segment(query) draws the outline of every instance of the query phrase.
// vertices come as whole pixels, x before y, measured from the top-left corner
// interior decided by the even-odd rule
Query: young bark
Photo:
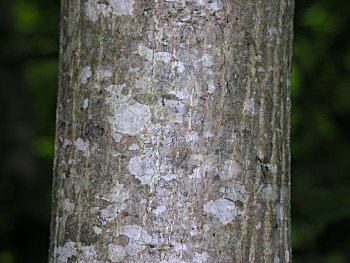
[[[164,263],[203,262],[214,263],[245,262],[289,262],[291,254],[290,239],[290,158],[289,132],[292,26],[293,0],[248,0],[91,0],[75,1],[61,0],[60,78],[58,100],[52,219],[49,262],[133,262]]]

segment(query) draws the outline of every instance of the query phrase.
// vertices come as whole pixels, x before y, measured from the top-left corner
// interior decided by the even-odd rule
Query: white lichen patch
[[[231,222],[235,219],[235,217],[242,214],[242,211],[238,209],[233,202],[226,199],[218,199],[214,201],[212,200],[211,200],[204,205],[204,211],[217,217],[221,223],[225,225]]]
[[[276,255],[274,258],[273,263],[280,263],[280,260],[278,256]]]
[[[205,252],[203,253],[199,253],[195,252],[195,256],[194,254],[192,261],[194,263],[204,263],[208,262],[209,255],[207,255],[209,254]]]
[[[128,255],[132,255],[133,256],[144,250],[147,246],[147,244],[150,244],[152,240],[151,236],[144,230],[140,226],[136,225],[128,225],[122,227],[119,232],[121,235],[125,235],[129,237],[129,242],[126,247],[126,251]]]
[[[262,184],[259,186],[258,193],[260,194],[261,198],[271,201],[273,201],[277,199],[278,198],[277,195],[278,191],[276,190],[276,186],[270,185]]]
[[[92,75],[91,67],[89,66],[84,66],[82,70],[80,76],[80,80],[81,84],[87,84],[88,80]]]
[[[213,94],[215,92],[216,88],[214,84],[214,81],[211,79],[206,82],[207,83],[208,91],[209,94]]]
[[[146,58],[146,60],[151,61],[153,60],[153,54],[154,54],[153,50],[147,47],[142,43],[140,45],[139,43],[138,50],[138,54],[141,56]]]
[[[159,263],[189,263],[187,262],[182,260],[181,257],[178,257],[174,255],[170,255],[166,260],[163,260]]]
[[[110,192],[107,194],[96,195],[95,198],[104,200],[110,203],[112,203],[101,210],[100,209],[100,213],[99,217],[104,220],[106,221],[110,221],[117,217],[121,210],[125,209],[128,206],[124,203],[129,197],[129,193],[124,189],[124,185],[122,184],[116,183],[112,188]]]
[[[199,140],[199,136],[197,132],[193,131],[187,134],[186,135],[186,142],[195,142]]]
[[[245,186],[242,184],[236,183],[231,186],[228,186],[224,188],[220,188],[220,192],[224,193],[226,198],[228,198],[231,200],[235,201],[239,201],[243,202],[244,200],[244,196],[246,192]]]
[[[75,255],[76,253],[75,242],[73,242],[69,241],[68,243],[67,241],[63,247],[60,246],[55,248],[54,251],[55,258],[57,259],[57,263],[67,263],[69,258]]]
[[[96,195],[95,198],[104,200],[111,203],[121,203],[128,199],[129,197],[129,193],[124,189],[124,185],[123,184],[115,183],[112,188],[110,192],[108,194]]]
[[[214,61],[212,56],[208,54],[204,54],[201,59],[203,66],[209,68],[213,66],[214,65]]]
[[[264,164],[264,170],[266,170],[266,172],[272,175],[276,175],[277,171],[277,166],[276,164],[266,163],[268,164]]]
[[[89,103],[89,99],[85,98],[83,101],[83,109],[86,109],[87,108]]]
[[[223,8],[223,5],[220,0],[213,0],[215,1],[213,1],[207,0],[203,2],[206,2],[205,5],[206,8],[212,11],[217,11]]]
[[[112,7],[113,11],[113,15],[118,15],[116,16],[123,15],[133,15],[133,8],[134,0],[109,0],[109,5]]]
[[[130,173],[134,175],[140,180],[142,185],[143,184],[150,185],[152,181],[152,179],[155,174],[155,166],[156,160],[155,162],[155,157],[151,155],[142,155],[140,156],[136,156],[132,158],[131,159],[129,163],[129,169]]]
[[[69,145],[72,145],[72,141],[68,139],[64,139],[63,146],[63,148],[65,148]]]
[[[186,106],[181,101],[171,100],[165,100],[165,104],[166,108],[165,110],[166,118],[169,122],[178,123],[183,123],[185,114],[186,114]],[[168,93],[177,96],[186,96],[182,93],[176,92],[170,92]]]
[[[114,141],[115,142],[119,143],[122,139],[123,135],[122,134],[115,131],[113,131],[112,136],[112,137]]]
[[[95,22],[98,20],[99,15],[102,15],[103,17],[116,16],[129,15],[133,15],[133,7],[134,1],[132,0],[109,0],[107,4],[101,4],[97,2],[99,1],[93,0],[88,0],[85,9],[87,17],[92,21]]]
[[[153,212],[157,217],[159,215],[166,211],[166,207],[163,205],[157,207],[156,208]]]
[[[260,73],[261,73],[265,72],[265,68],[261,67],[259,67],[255,70]]]
[[[223,7],[223,5],[221,1],[219,0],[164,0],[167,2],[173,2],[181,4],[188,3],[189,3],[201,6],[205,6],[208,10],[213,12],[221,10]]]
[[[257,230],[261,229],[262,225],[262,224],[260,221],[257,225],[256,223],[255,229]]]
[[[66,212],[67,213],[72,213],[74,211],[75,205],[70,199],[66,198],[67,199],[63,199],[62,202],[62,210]]]
[[[219,175],[220,176],[220,180],[224,181],[228,181],[237,177],[241,174],[241,167],[240,165],[237,161],[233,160],[225,160],[224,163],[223,167]]]
[[[96,226],[93,227],[94,232],[98,235],[102,233],[102,229]]]
[[[158,51],[160,52],[155,52],[151,49],[146,46],[142,43],[138,45],[138,54],[143,57],[150,62],[154,60],[157,61],[161,61],[167,63],[171,62],[172,56],[169,52]]]
[[[96,71],[96,79],[100,81],[105,80],[107,80],[111,78],[112,76],[113,78],[113,73],[111,68],[107,67],[98,67],[98,69]]]
[[[156,52],[154,55],[154,59],[157,61],[161,61],[167,63],[171,62],[172,56],[169,52]]]
[[[105,90],[109,93],[109,97],[108,95],[105,100],[106,104],[111,105],[113,108],[116,107],[122,103],[124,103],[128,101],[131,97],[131,90],[128,91],[130,92],[126,95],[122,94],[123,89],[127,86],[125,84],[121,84],[119,85],[111,85],[105,88]]]
[[[245,101],[244,104],[243,108],[243,112],[251,115],[254,115],[255,106],[254,99],[252,98],[250,99]]]
[[[79,137],[78,139],[74,141],[74,144],[77,150],[80,151],[84,152],[88,150],[89,146],[89,142],[87,141],[85,141]]]
[[[195,168],[190,176],[189,176],[190,178],[199,179],[203,178],[207,172],[211,173],[211,172],[215,171],[214,164],[214,160],[210,159],[202,159],[201,162],[202,162],[199,166]]]
[[[177,71],[179,73],[181,73],[185,71],[185,67],[183,62],[180,61],[176,63]]]
[[[108,247],[108,255],[109,259],[113,262],[118,262],[123,261],[126,255],[126,250],[123,246],[111,244],[109,244]]]
[[[80,248],[80,256],[79,263],[92,262],[96,262],[97,255],[96,250],[94,246],[85,246]]]
[[[100,211],[100,218],[104,220],[105,221],[111,221],[115,219],[121,211],[127,207],[125,203],[114,203],[110,205],[109,205],[101,210]]]
[[[285,262],[288,262],[286,263],[290,262],[290,254],[288,250],[285,250]]]
[[[114,117],[109,118],[109,122],[113,125],[115,131],[124,134],[128,134],[134,136],[138,134],[149,124],[151,119],[151,115],[149,106],[143,104],[137,103],[131,105],[123,103],[117,107]]]
[[[135,143],[131,144],[128,148],[130,151],[134,151],[139,149],[139,145]]]

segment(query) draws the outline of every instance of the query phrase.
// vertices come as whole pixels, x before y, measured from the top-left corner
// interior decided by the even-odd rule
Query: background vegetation
[[[293,178],[292,207],[293,239],[293,262],[298,263],[343,263],[350,262],[350,239],[349,235],[350,219],[350,142],[349,138],[350,104],[350,35],[347,31],[350,27],[350,0],[296,0],[294,64],[293,73],[292,154],[292,174]],[[12,263],[16,262],[36,263],[47,262],[47,253],[49,232],[51,185],[54,132],[55,106],[57,83],[58,20],[59,0],[1,0],[0,5],[0,138],[1,147],[0,172],[0,263]]]

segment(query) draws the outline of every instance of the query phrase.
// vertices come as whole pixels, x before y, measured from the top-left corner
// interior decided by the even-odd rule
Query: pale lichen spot
[[[195,168],[190,176],[189,176],[190,178],[199,179],[203,178],[207,173],[208,172],[210,173],[214,171],[215,170],[214,165],[214,164],[213,160],[204,158],[201,160],[198,158],[201,163],[198,167]]]
[[[101,210],[100,211],[100,218],[106,221],[111,221],[115,219],[121,211],[127,207],[125,203],[119,204],[121,203],[114,203],[112,204],[107,206]]]
[[[208,91],[209,94],[213,94],[215,92],[216,88],[214,84],[214,81],[211,79],[206,82],[207,83]]]
[[[129,90],[128,94],[124,95],[122,92],[126,87],[126,85],[125,84],[121,84],[119,85],[111,85],[105,88],[106,91],[110,93],[110,95],[105,97],[105,102],[113,107],[117,107],[121,104],[127,102],[131,97],[131,90]]]
[[[109,3],[113,10],[113,14],[117,16],[124,15],[133,15],[133,8],[134,0],[109,0]]]
[[[268,185],[262,184],[259,186],[258,193],[260,194],[261,198],[271,201],[273,201],[277,199],[278,197],[278,192],[275,188],[277,187],[273,185]]]
[[[262,225],[262,223],[260,222],[258,222],[255,227],[256,231],[257,230],[261,229]]]
[[[168,259],[167,257],[167,260],[163,260],[159,263],[187,263],[186,261],[180,260],[182,259],[178,257],[173,255],[170,255]]]
[[[195,142],[199,140],[199,137],[197,132],[193,131],[187,134],[186,135],[186,142]]]
[[[72,145],[72,141],[68,139],[64,139],[63,144],[63,148],[65,148],[70,145]]]
[[[219,0],[211,0],[213,1],[206,0],[205,7],[211,11],[218,11],[223,8],[223,5],[221,1]]]
[[[201,59],[203,66],[206,67],[210,68],[211,67],[214,65],[213,57],[212,56],[208,54],[204,54]]]
[[[113,73],[111,68],[107,67],[98,67],[98,69],[96,71],[96,77],[99,81],[111,79],[109,78],[113,77]]]
[[[126,255],[126,250],[123,246],[111,244],[109,244],[108,247],[108,255],[109,259],[113,262],[118,262],[123,261]]]
[[[257,70],[257,72],[261,73],[265,72],[265,68],[261,67],[259,67],[255,70]]]
[[[75,205],[70,199],[66,198],[67,199],[63,199],[62,203],[62,207],[63,211],[64,211],[68,213],[72,213],[74,211]]]
[[[157,61],[161,61],[167,63],[171,62],[172,56],[169,52],[156,52],[154,55],[154,59]]]
[[[235,219],[235,217],[242,214],[242,211],[238,209],[234,203],[233,202],[226,199],[218,199],[214,201],[212,200],[211,200],[204,205],[204,211],[217,217],[221,223],[225,225],[231,222]]]
[[[280,263],[280,260],[278,256],[276,255],[274,258],[273,263]]]
[[[79,137],[78,139],[74,141],[74,144],[77,150],[80,151],[84,152],[88,150],[89,146],[89,142],[87,141],[85,141]]]
[[[93,227],[94,232],[98,235],[102,233],[102,229],[96,226]]]
[[[154,54],[153,50],[147,47],[142,43],[140,45],[139,43],[138,50],[138,54],[141,56],[146,58],[146,60],[151,61],[153,60],[153,54]]]
[[[131,144],[128,148],[130,151],[134,151],[139,149],[139,145],[135,143]]]
[[[116,131],[124,134],[128,134],[134,136],[138,134],[149,124],[151,119],[151,115],[149,106],[140,103],[136,103],[132,105],[126,104],[121,104],[116,110],[114,117],[110,118],[111,125],[112,123]]]
[[[152,212],[157,216],[161,214],[166,211],[166,207],[163,205],[159,206]]]
[[[85,8],[86,14],[89,19],[94,22],[97,22],[98,18],[100,14],[104,17],[115,16],[129,15],[133,15],[133,7],[134,1],[132,0],[109,0],[106,4],[98,3],[98,1],[94,0],[88,0]]]
[[[82,70],[80,76],[80,80],[81,84],[87,84],[88,80],[92,75],[91,67],[89,66],[85,66]]]
[[[80,248],[80,258],[81,256],[79,263],[82,262],[96,262],[97,254],[96,250],[94,246],[85,246]]]
[[[123,184],[115,183],[112,188],[110,192],[108,194],[96,195],[95,198],[97,199],[101,199],[111,203],[121,203],[125,201],[129,198],[129,194],[125,189]]]
[[[83,101],[83,109],[86,109],[87,108],[89,103],[89,99],[85,98]]]
[[[237,161],[233,160],[225,160],[224,163],[223,167],[219,175],[221,180],[224,181],[228,181],[232,179],[233,179],[241,174],[241,167],[239,163]]]
[[[119,143],[122,139],[123,135],[120,133],[114,131],[112,134],[112,139],[113,137],[114,142]]]
[[[226,195],[224,196],[228,198],[231,200],[235,201],[239,201],[244,202],[244,196],[246,192],[245,186],[243,184],[235,183],[231,186],[231,185],[224,188],[225,187],[220,188],[220,192],[224,193]]]
[[[209,255],[207,255],[209,254],[205,252],[203,253],[199,253],[195,252],[195,253],[192,260],[193,263],[204,263],[208,262]]]
[[[273,175],[276,175],[277,171],[277,166],[276,164],[266,163],[268,164],[264,164],[264,168],[266,171],[267,172]]]
[[[201,6],[205,6],[208,10],[213,12],[218,11],[223,8],[223,5],[221,1],[219,0],[164,0],[168,2],[173,2],[182,4],[188,2]]]
[[[155,160],[154,156],[150,155],[143,155],[139,156],[132,157],[129,163],[129,169],[130,173],[134,175],[140,180],[142,185],[143,184],[150,185],[152,181],[152,178],[155,174]]]
[[[206,130],[203,134],[204,138],[209,138],[214,137],[214,135],[212,131],[210,130]]]
[[[247,113],[251,115],[254,115],[255,106],[254,99],[252,98],[250,99],[245,101],[244,104],[243,108],[243,112]]]
[[[290,262],[290,255],[289,250],[285,250],[285,262],[288,262],[286,263]]]
[[[144,230],[140,226],[136,225],[126,225],[121,228],[120,233],[121,235],[125,235],[129,237],[129,242],[126,248],[126,251],[128,255],[132,255],[133,256],[137,254],[145,249],[147,244],[150,244],[152,240],[151,236]]]
[[[55,258],[56,258],[58,263],[67,263],[69,258],[75,255],[76,253],[75,242],[68,241],[70,242],[66,242],[63,247],[61,246],[55,248],[54,252]]]
[[[177,63],[177,72],[180,73],[184,72],[185,68],[184,63],[180,61],[178,62]]]

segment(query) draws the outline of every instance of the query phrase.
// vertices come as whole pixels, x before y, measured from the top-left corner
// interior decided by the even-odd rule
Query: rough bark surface
[[[50,262],[127,262],[168,263],[290,262],[290,218],[289,123],[293,0],[264,0],[258,1],[236,0],[61,0],[60,80],[58,100],[51,239],[50,246]]]

